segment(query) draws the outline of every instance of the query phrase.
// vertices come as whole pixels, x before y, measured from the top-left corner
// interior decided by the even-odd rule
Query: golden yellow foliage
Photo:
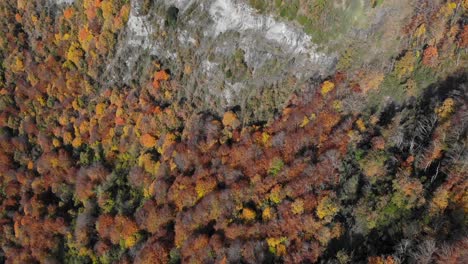
[[[340,111],[342,110],[343,105],[341,101],[339,100],[335,100],[332,102],[332,106],[334,110],[339,112]]]
[[[175,144],[176,137],[174,134],[170,133],[169,133],[165,135],[164,140],[162,147],[161,147],[157,149],[160,154],[168,154],[170,153],[166,153],[169,148],[170,147],[174,144]],[[166,158],[168,158],[167,156]]]
[[[276,246],[276,255],[281,256],[282,256],[286,255],[287,251],[286,246],[284,244],[280,244]]]
[[[137,240],[137,239],[136,235],[129,235],[131,236],[124,237],[123,240],[123,246],[124,248],[128,248],[132,247],[136,244]]]
[[[452,98],[447,98],[443,103],[441,106],[436,108],[435,111],[439,118],[443,119],[447,118],[454,112],[455,102]]]
[[[43,96],[39,96],[36,98],[39,103],[41,106],[45,106],[46,104],[46,102]]]
[[[131,247],[135,245],[138,239],[138,226],[134,222],[123,216],[117,215],[114,220],[114,226],[113,224],[114,232],[110,233],[110,238],[111,242],[115,243],[120,241],[123,247],[127,248]]]
[[[54,168],[58,167],[60,163],[58,158],[52,158],[50,161],[51,166]]]
[[[172,100],[172,93],[170,91],[166,90],[165,92],[164,90],[164,99],[168,100]]]
[[[270,145],[270,140],[271,136],[266,132],[262,132],[261,137],[261,143],[265,146],[270,146],[271,144]]]
[[[207,180],[197,181],[196,184],[195,189],[197,193],[197,198],[200,199],[206,195],[208,193],[209,193],[215,189],[217,184],[215,180],[213,179],[205,179]]]
[[[332,198],[328,197],[323,197],[321,201],[319,203],[317,207],[317,215],[320,219],[331,218],[339,211],[339,205],[334,202]]]
[[[443,16],[448,17],[452,15],[457,7],[457,3],[450,1],[448,1],[440,10],[440,12]]]
[[[175,163],[172,159],[169,163],[169,168],[172,172],[173,171],[176,169],[177,169],[177,164],[175,164]]]
[[[72,101],[72,106],[74,110],[79,110],[80,108],[79,104],[77,99],[76,99]]]
[[[304,116],[304,118],[300,125],[301,128],[305,127],[310,121],[308,117],[306,116]]]
[[[268,243],[269,247],[273,247],[274,248],[282,242],[284,240],[281,238],[275,238],[271,237],[273,238],[267,238],[267,245]]]
[[[85,134],[89,129],[89,122],[85,121],[84,121],[79,125],[78,130],[80,134]]]
[[[264,209],[262,213],[262,218],[264,221],[268,221],[269,220],[273,217],[272,213],[272,209],[269,207],[268,207]]]
[[[144,168],[144,170],[152,175],[155,175],[158,171],[160,164],[158,160],[157,162],[153,160],[151,154],[147,153],[142,155],[141,155],[138,160],[138,164],[139,166]]]
[[[225,113],[223,117],[222,122],[225,127],[229,127],[236,128],[240,125],[240,122],[235,113],[231,111],[229,111]]]
[[[278,204],[281,202],[282,198],[281,191],[281,187],[280,185],[276,185],[271,191],[269,195],[269,198],[273,203]]]
[[[146,199],[150,198],[155,195],[156,187],[155,189],[156,181],[153,181],[150,185],[146,186],[143,187],[143,195]]]
[[[104,103],[98,103],[96,106],[96,107],[95,111],[97,116],[102,116],[102,115],[104,112],[106,108],[106,104]]]
[[[82,141],[80,137],[78,136],[74,138],[72,142],[72,146],[75,148],[77,148],[81,146],[82,145]]]
[[[418,38],[423,37],[426,32],[426,26],[424,23],[420,25],[416,30],[414,34],[415,37]]]
[[[60,34],[55,34],[55,39],[54,43],[58,44],[62,41],[66,41],[66,40],[70,39],[70,34],[66,33],[62,35]]]
[[[80,61],[84,54],[82,50],[81,49],[79,44],[75,42],[73,42],[70,46],[67,53],[67,60],[71,61],[72,62],[77,66],[81,65],[80,64]]]
[[[321,89],[321,93],[323,96],[330,92],[335,88],[335,84],[333,82],[329,81],[325,81],[322,85]]]
[[[442,211],[446,209],[448,205],[448,191],[445,189],[438,189],[434,194],[431,204],[431,212],[438,212]]]
[[[73,140],[73,137],[71,133],[69,132],[65,132],[63,135],[63,142],[66,144],[71,144]]]
[[[123,5],[120,11],[120,16],[123,22],[126,23],[128,20],[130,12],[130,4],[126,4],[124,5]]]
[[[33,15],[31,17],[31,22],[32,20],[33,24],[36,24],[38,21],[39,20],[37,16]]]
[[[124,115],[124,109],[122,107],[118,107],[115,114],[117,117],[120,117]]]
[[[94,2],[96,1],[92,0],[83,0],[83,8],[86,9],[91,7],[94,6]]]
[[[366,127],[364,121],[362,119],[358,119],[356,122],[356,125],[358,129],[360,132],[364,132],[366,129]]]
[[[267,243],[269,247],[270,252],[271,252],[279,256],[282,256],[286,254],[286,248],[284,244],[283,244],[287,239],[286,237],[272,238],[274,237],[270,238],[267,238]]]
[[[28,74],[27,72],[28,76],[27,78],[29,82],[30,82],[32,86],[35,86],[39,81],[39,79],[33,74],[35,73],[28,72]]]
[[[67,116],[63,114],[64,115],[61,115],[58,119],[59,124],[63,126],[67,125],[69,122],[69,120]]]
[[[145,147],[148,148],[152,148],[152,147],[156,146],[157,141],[155,137],[154,137],[149,134],[145,134],[140,137],[140,144]]]
[[[60,141],[56,138],[55,137],[52,141],[54,147],[56,147],[56,148],[61,146],[61,145]]]
[[[412,52],[408,52],[396,63],[395,68],[396,73],[399,78],[403,78],[408,76],[409,75],[414,71],[415,67],[416,58],[414,53]]]
[[[18,73],[24,71],[24,65],[23,60],[18,57],[16,57],[12,66],[11,67],[12,71],[16,73]]]
[[[242,217],[244,220],[251,221],[255,219],[256,215],[255,211],[254,211],[251,209],[247,208],[243,208],[242,211]]]
[[[101,2],[101,4],[102,14],[105,20],[109,20],[112,16],[113,12],[113,8],[112,1],[106,0],[105,0]]]
[[[301,199],[297,199],[292,203],[291,207],[291,211],[292,209],[293,214],[302,214],[304,211],[304,201]]]

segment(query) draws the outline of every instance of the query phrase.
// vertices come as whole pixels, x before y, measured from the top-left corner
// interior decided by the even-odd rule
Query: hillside
[[[0,9],[0,263],[360,263],[383,264],[410,263],[468,263],[468,135],[468,0],[1,0]]]

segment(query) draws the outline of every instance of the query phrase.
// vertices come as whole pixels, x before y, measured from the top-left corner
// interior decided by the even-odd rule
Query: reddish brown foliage
[[[138,253],[135,259],[134,258],[134,263],[141,264],[163,264],[168,263],[169,257],[169,250],[162,244],[160,242],[154,241],[149,240]]]
[[[429,46],[424,50],[423,57],[423,63],[424,65],[432,67],[436,65],[438,60],[438,52],[437,48],[433,46]]]
[[[463,28],[463,29],[460,34],[459,39],[460,46],[466,48],[468,47],[468,25],[465,25]]]

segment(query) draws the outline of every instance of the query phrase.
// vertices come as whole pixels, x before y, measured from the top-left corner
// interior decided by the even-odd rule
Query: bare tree
[[[423,264],[427,264],[431,263],[431,261],[436,250],[436,244],[434,240],[425,240],[425,241],[418,245],[416,249],[410,254],[412,258],[414,263]]]

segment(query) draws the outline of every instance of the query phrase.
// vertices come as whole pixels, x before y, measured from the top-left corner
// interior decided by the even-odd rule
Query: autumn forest
[[[468,0],[367,0],[363,1],[301,0],[176,0],[1,0],[0,5],[0,263],[338,263],[398,264],[403,263],[468,263]]]

